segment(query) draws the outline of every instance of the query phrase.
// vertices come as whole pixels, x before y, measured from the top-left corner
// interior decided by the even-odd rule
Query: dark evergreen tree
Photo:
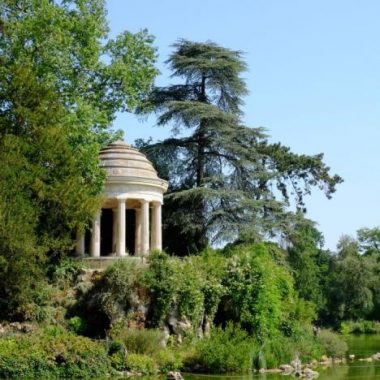
[[[263,129],[249,128],[242,124],[242,99],[247,90],[241,75],[246,68],[240,52],[221,47],[214,43],[196,43],[181,39],[174,46],[175,50],[167,61],[174,77],[185,79],[182,83],[154,89],[150,100],[140,112],[147,112],[153,109],[158,115],[158,125],[170,124],[172,128],[172,137],[154,144],[141,141],[137,143],[155,164],[162,176],[170,181],[170,188],[165,200],[164,221],[165,244],[170,251],[182,254],[194,252],[202,248],[211,241],[226,241],[242,236],[253,238],[269,231],[281,230],[287,219],[284,207],[293,195],[297,208],[304,209],[303,197],[316,186],[324,190],[328,198],[335,190],[335,186],[342,181],[338,175],[330,176],[328,167],[323,163],[321,154],[315,156],[297,155],[280,144],[269,144]]]

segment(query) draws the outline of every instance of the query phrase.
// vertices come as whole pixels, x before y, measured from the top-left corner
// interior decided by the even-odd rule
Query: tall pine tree
[[[158,115],[158,125],[170,124],[172,128],[172,137],[154,144],[138,142],[155,164],[161,175],[169,180],[170,186],[166,201],[164,218],[165,240],[169,250],[183,255],[201,249],[210,242],[231,240],[243,236],[252,238],[281,229],[286,222],[286,213],[284,205],[289,204],[292,194],[297,208],[304,208],[303,196],[309,193],[312,186],[322,187],[329,198],[342,178],[338,176],[330,176],[328,167],[323,163],[321,154],[316,156],[296,155],[280,144],[269,144],[263,129],[250,128],[242,124],[242,97],[248,92],[241,75],[246,68],[241,52],[223,48],[214,43],[198,43],[180,39],[174,46],[174,50],[167,62],[173,73],[172,77],[184,79],[182,83],[155,89],[143,111],[154,110]]]

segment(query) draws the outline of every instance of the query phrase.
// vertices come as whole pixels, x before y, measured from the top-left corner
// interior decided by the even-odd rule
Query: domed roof
[[[99,153],[100,163],[101,167],[106,170],[108,178],[127,177],[146,179],[159,180],[157,173],[152,164],[146,157],[146,156],[120,139],[103,148]]]

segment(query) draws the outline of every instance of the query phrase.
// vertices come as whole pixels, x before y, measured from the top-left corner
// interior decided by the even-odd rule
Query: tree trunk
[[[206,141],[205,140],[205,123],[202,119],[198,128],[197,141],[197,147],[198,145],[197,154],[197,177],[196,186],[199,187],[203,184],[204,178],[204,154]],[[207,102],[206,91],[206,78],[203,74],[202,78],[199,99],[199,101],[206,103]]]

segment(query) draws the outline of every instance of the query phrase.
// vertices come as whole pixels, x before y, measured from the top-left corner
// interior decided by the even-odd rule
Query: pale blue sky
[[[179,38],[201,41],[211,40],[225,47],[244,51],[249,70],[245,75],[250,94],[246,97],[244,109],[246,124],[254,127],[261,126],[266,128],[274,141],[279,141],[291,147],[295,152],[309,154],[324,153],[326,163],[332,168],[332,172],[340,174],[346,181],[339,187],[332,200],[328,200],[317,190],[307,199],[308,217],[318,222],[319,228],[324,234],[327,248],[334,250],[341,234],[354,234],[358,228],[380,226],[380,165],[379,154],[380,132],[380,0],[374,0],[173,0],[107,0],[108,16],[112,36],[126,29],[135,32],[146,27],[155,37],[159,55],[158,66],[162,74],[157,80],[157,85],[169,84],[169,73],[163,64],[171,50],[170,45]],[[125,131],[126,140],[132,142],[138,137],[161,139],[168,135],[167,129],[154,127],[156,118],[152,117],[142,123],[133,115],[119,115],[114,126]]]

